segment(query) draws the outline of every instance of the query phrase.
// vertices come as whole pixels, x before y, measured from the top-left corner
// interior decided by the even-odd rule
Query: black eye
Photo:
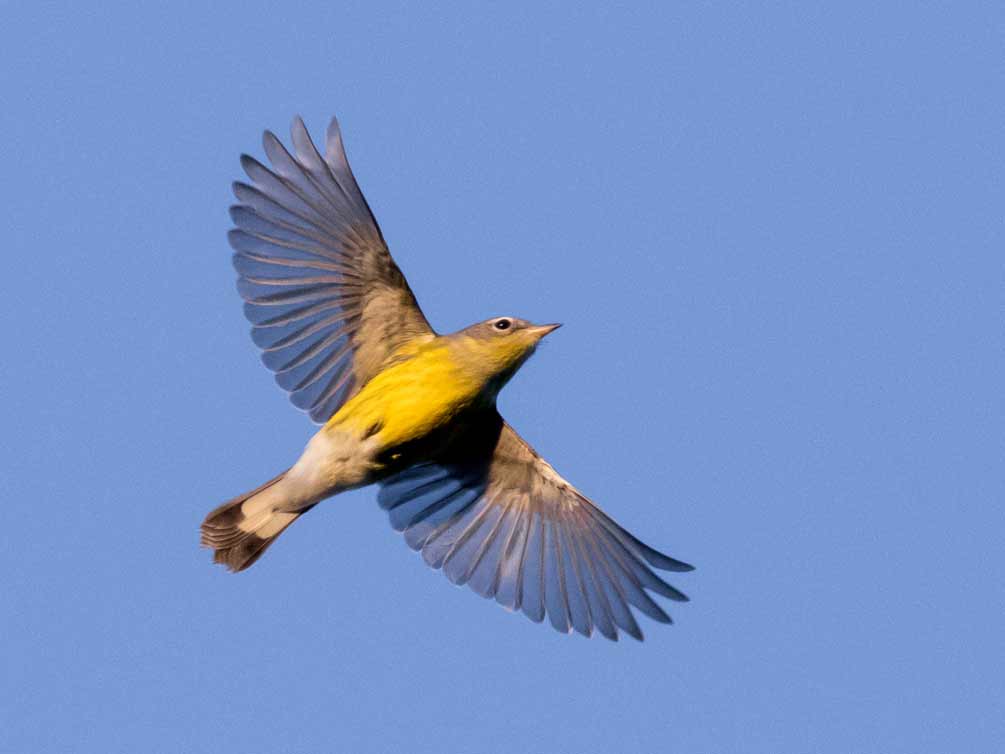
[[[505,330],[509,329],[511,325],[511,320],[503,318],[498,320],[494,323],[494,327],[499,330]]]

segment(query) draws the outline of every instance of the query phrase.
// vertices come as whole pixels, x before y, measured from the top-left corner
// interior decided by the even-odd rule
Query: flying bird
[[[652,570],[689,571],[693,567],[653,549],[621,527],[552,468],[503,420],[496,408],[496,395],[557,324],[535,324],[513,316],[498,316],[443,336],[432,329],[393,258],[348,164],[338,123],[332,119],[322,156],[298,116],[292,123],[292,153],[268,130],[262,140],[271,168],[245,154],[240,161],[249,181],[232,184],[237,203],[229,211],[235,227],[229,233],[240,294],[262,359],[295,405],[322,426],[290,469],[211,511],[201,526],[201,544],[214,550],[214,561],[235,572],[249,568],[286,529],[318,503],[345,490],[378,483],[378,502],[410,547],[451,580],[541,623],[546,615],[556,630],[617,639],[619,629],[640,641],[643,637],[632,608],[662,623],[672,620],[649,593],[680,602],[688,598]]]

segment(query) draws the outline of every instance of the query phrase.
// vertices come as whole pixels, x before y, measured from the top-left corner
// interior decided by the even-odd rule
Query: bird
[[[320,426],[291,468],[209,512],[201,526],[201,545],[213,549],[213,560],[235,573],[250,568],[288,527],[320,502],[346,490],[377,484],[377,501],[408,545],[450,580],[540,623],[546,616],[556,631],[618,639],[620,632],[643,641],[636,612],[665,624],[673,621],[653,595],[680,602],[689,599],[654,571],[685,572],[694,566],[661,553],[628,532],[563,477],[502,418],[495,404],[500,390],[559,324],[535,324],[514,316],[496,316],[447,335],[433,330],[394,259],[348,163],[338,120],[332,117],[321,155],[299,115],[291,123],[291,151],[270,131],[263,132],[263,148],[271,167],[244,153],[239,160],[248,180],[233,182],[232,228],[228,234],[245,313],[263,361],[293,403]]]

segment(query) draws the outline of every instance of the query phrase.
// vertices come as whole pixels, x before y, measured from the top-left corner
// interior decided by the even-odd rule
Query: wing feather
[[[235,228],[228,234],[246,316],[252,324],[252,339],[263,352],[263,360],[296,407],[308,412],[314,421],[322,423],[381,369],[394,352],[409,340],[434,334],[392,256],[349,166],[336,120],[328,128],[324,158],[314,145],[300,117],[292,124],[292,154],[270,130],[263,135],[263,147],[271,168],[245,154],[240,162],[251,183],[236,182],[232,189],[239,203],[230,209]]]
[[[546,616],[556,630],[590,635],[595,631],[614,641],[621,631],[639,640],[643,638],[632,608],[661,623],[672,621],[649,592],[678,602],[688,598],[654,573],[653,569],[684,571],[692,567],[653,549],[621,527],[545,463],[494,411],[472,424],[478,428],[461,434],[431,461],[412,466],[384,480],[378,500],[389,513],[392,524],[431,567],[441,568],[453,584],[467,584],[473,591],[540,623]]]

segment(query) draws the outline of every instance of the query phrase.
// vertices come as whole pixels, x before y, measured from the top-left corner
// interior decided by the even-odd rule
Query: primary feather
[[[297,407],[307,412],[315,422],[324,423],[378,371],[396,349],[416,336],[434,334],[390,253],[348,164],[337,122],[333,119],[327,135],[325,158],[321,157],[298,116],[291,129],[296,154],[290,154],[270,131],[265,133],[263,142],[272,170],[247,154],[240,161],[252,184],[234,183],[234,194],[240,203],[230,209],[236,228],[229,234],[246,315],[253,325],[252,339],[263,351],[263,361]]]

